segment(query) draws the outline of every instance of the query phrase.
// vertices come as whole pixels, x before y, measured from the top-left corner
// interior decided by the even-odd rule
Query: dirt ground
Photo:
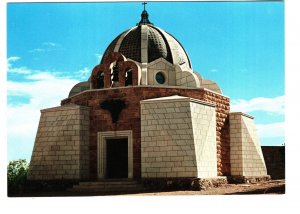
[[[285,180],[272,180],[272,181],[250,184],[228,184],[224,186],[216,188],[212,188],[207,190],[201,191],[179,191],[163,192],[131,194],[129,195],[136,196],[162,196],[181,195],[179,196],[188,195],[233,195],[254,194],[284,194],[285,192]]]
[[[270,181],[257,183],[247,184],[228,184],[221,187],[215,188],[199,191],[174,191],[154,192],[132,193],[124,193],[126,192],[115,194],[111,194],[87,193],[82,192],[80,193],[64,191],[58,192],[44,192],[26,193],[15,195],[10,195],[10,197],[54,197],[69,196],[73,197],[80,196],[123,196],[180,196],[189,195],[187,196],[196,195],[233,195],[256,194],[285,194],[285,180],[272,180]]]

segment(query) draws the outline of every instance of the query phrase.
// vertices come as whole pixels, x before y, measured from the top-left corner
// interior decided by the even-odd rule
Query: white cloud
[[[217,73],[218,71],[218,69],[214,69],[216,68],[212,69],[209,71],[212,73]]]
[[[11,65],[10,63],[13,62],[20,60],[21,58],[17,56],[14,56],[7,58],[7,63],[9,68]]]
[[[39,48],[37,48],[29,51],[30,53],[41,52],[45,52],[45,49]]]
[[[17,148],[23,144],[30,144],[32,149],[34,142],[33,140],[36,134],[40,115],[40,110],[46,108],[57,106],[59,106],[62,99],[67,98],[69,92],[73,86],[80,81],[67,77],[64,77],[47,72],[37,71],[32,71],[28,68],[29,74],[25,74],[25,78],[33,81],[24,82],[8,81],[7,86],[8,96],[17,95],[29,98],[29,103],[14,105],[13,103],[8,103],[7,110],[7,121],[8,139],[13,139],[15,135],[22,140],[17,142],[13,141],[8,141],[9,148]]]
[[[30,74],[31,72],[30,70],[25,67],[18,67],[16,68],[12,66],[12,63],[17,61],[21,59],[21,58],[17,56],[15,56],[7,58],[7,72],[11,73],[22,74]]]
[[[77,77],[78,77],[82,80],[87,80],[91,71],[90,70],[90,69],[86,67],[82,69],[77,72],[75,73],[77,73]]]
[[[284,137],[284,122],[276,122],[278,123],[262,124],[257,124],[256,127],[258,131],[258,135],[262,138],[282,137]]]
[[[25,79],[34,80],[46,80],[46,81],[50,80],[54,80],[55,78],[59,78],[54,76],[54,75],[47,72],[42,72],[40,73],[33,74],[25,77],[27,78]]]
[[[283,113],[284,115],[285,107],[285,101],[284,103],[285,97],[283,96],[280,96],[272,98],[259,97],[248,100],[244,100],[240,99],[236,100],[232,100],[231,105],[231,111],[233,112],[235,111],[248,113],[249,112],[261,111],[263,112],[282,115]],[[284,122],[275,122],[277,123],[263,124],[257,124],[256,127],[258,131],[258,134],[260,138],[267,138],[284,137]]]
[[[35,53],[48,52],[52,51],[61,50],[63,49],[61,45],[57,43],[51,42],[46,42],[42,43],[41,47],[36,48],[28,51],[30,53]]]
[[[95,54],[96,58],[97,58],[97,62],[100,63],[101,58],[102,60],[103,54]]]
[[[8,58],[7,59],[7,67],[8,69],[11,68],[12,64],[10,63],[17,61],[21,59],[21,58],[17,56],[13,56]]]
[[[22,74],[30,74],[31,72],[32,71],[25,67],[19,67],[17,68],[9,68],[7,72],[11,73]]]
[[[85,75],[89,74],[90,71],[89,68],[86,67],[80,70],[79,71],[80,74]]]
[[[59,46],[61,45],[53,42],[44,42],[43,45],[45,46],[49,46],[54,47]]]
[[[23,131],[29,129],[34,130],[37,124],[39,116],[39,109],[47,108],[60,105],[60,101],[68,96],[70,89],[79,82],[73,79],[63,78],[54,76],[48,73],[43,74],[36,74],[29,77],[28,79],[32,79],[37,80],[32,82],[20,82],[8,81],[7,84],[8,95],[20,95],[25,96],[30,98],[30,103],[16,106],[8,105],[8,126],[9,134],[13,134],[28,133],[28,131]],[[35,135],[35,131],[29,133],[34,134]]]
[[[283,114],[284,114],[285,104],[284,100],[284,96],[277,96],[279,97],[269,98],[259,97],[251,99],[252,100],[244,100],[240,99],[236,100],[232,100],[231,105],[231,111],[251,112],[258,111],[264,111],[272,113]]]

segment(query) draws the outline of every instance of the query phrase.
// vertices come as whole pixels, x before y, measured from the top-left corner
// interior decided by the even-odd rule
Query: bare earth
[[[228,184],[225,186],[220,187],[216,188],[212,188],[207,190],[201,191],[181,191],[163,192],[147,193],[131,194],[129,195],[136,196],[162,196],[181,195],[179,196],[186,195],[228,195],[249,194],[284,194],[285,192],[285,180],[273,180],[271,181],[266,182],[251,184]]]
[[[221,187],[215,188],[199,191],[174,191],[156,192],[130,193],[125,193],[125,192],[113,194],[100,194],[95,192],[93,193],[87,193],[81,192],[79,193],[66,191],[58,192],[44,192],[26,193],[14,195],[10,195],[10,197],[44,197],[71,196],[122,196],[178,196],[189,195],[187,196],[196,195],[233,195],[256,194],[285,194],[285,179],[281,180],[273,180],[265,182],[245,184],[228,184]]]

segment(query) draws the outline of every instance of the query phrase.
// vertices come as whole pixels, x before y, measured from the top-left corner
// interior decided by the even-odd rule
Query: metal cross
[[[141,3],[144,5],[144,9],[145,11],[145,7],[147,3],[145,2]]]

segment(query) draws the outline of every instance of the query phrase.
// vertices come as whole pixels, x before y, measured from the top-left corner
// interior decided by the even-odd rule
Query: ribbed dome
[[[115,38],[110,44],[107,48],[102,58],[101,63],[102,63],[104,58],[112,52],[119,52],[125,56],[125,57],[141,63],[149,63],[161,57],[173,64],[178,64],[186,66],[188,68],[192,68],[190,60],[186,52],[180,43],[171,35],[163,30],[158,28],[153,25],[147,20],[145,21],[142,19],[140,23],[136,26],[122,33]]]

